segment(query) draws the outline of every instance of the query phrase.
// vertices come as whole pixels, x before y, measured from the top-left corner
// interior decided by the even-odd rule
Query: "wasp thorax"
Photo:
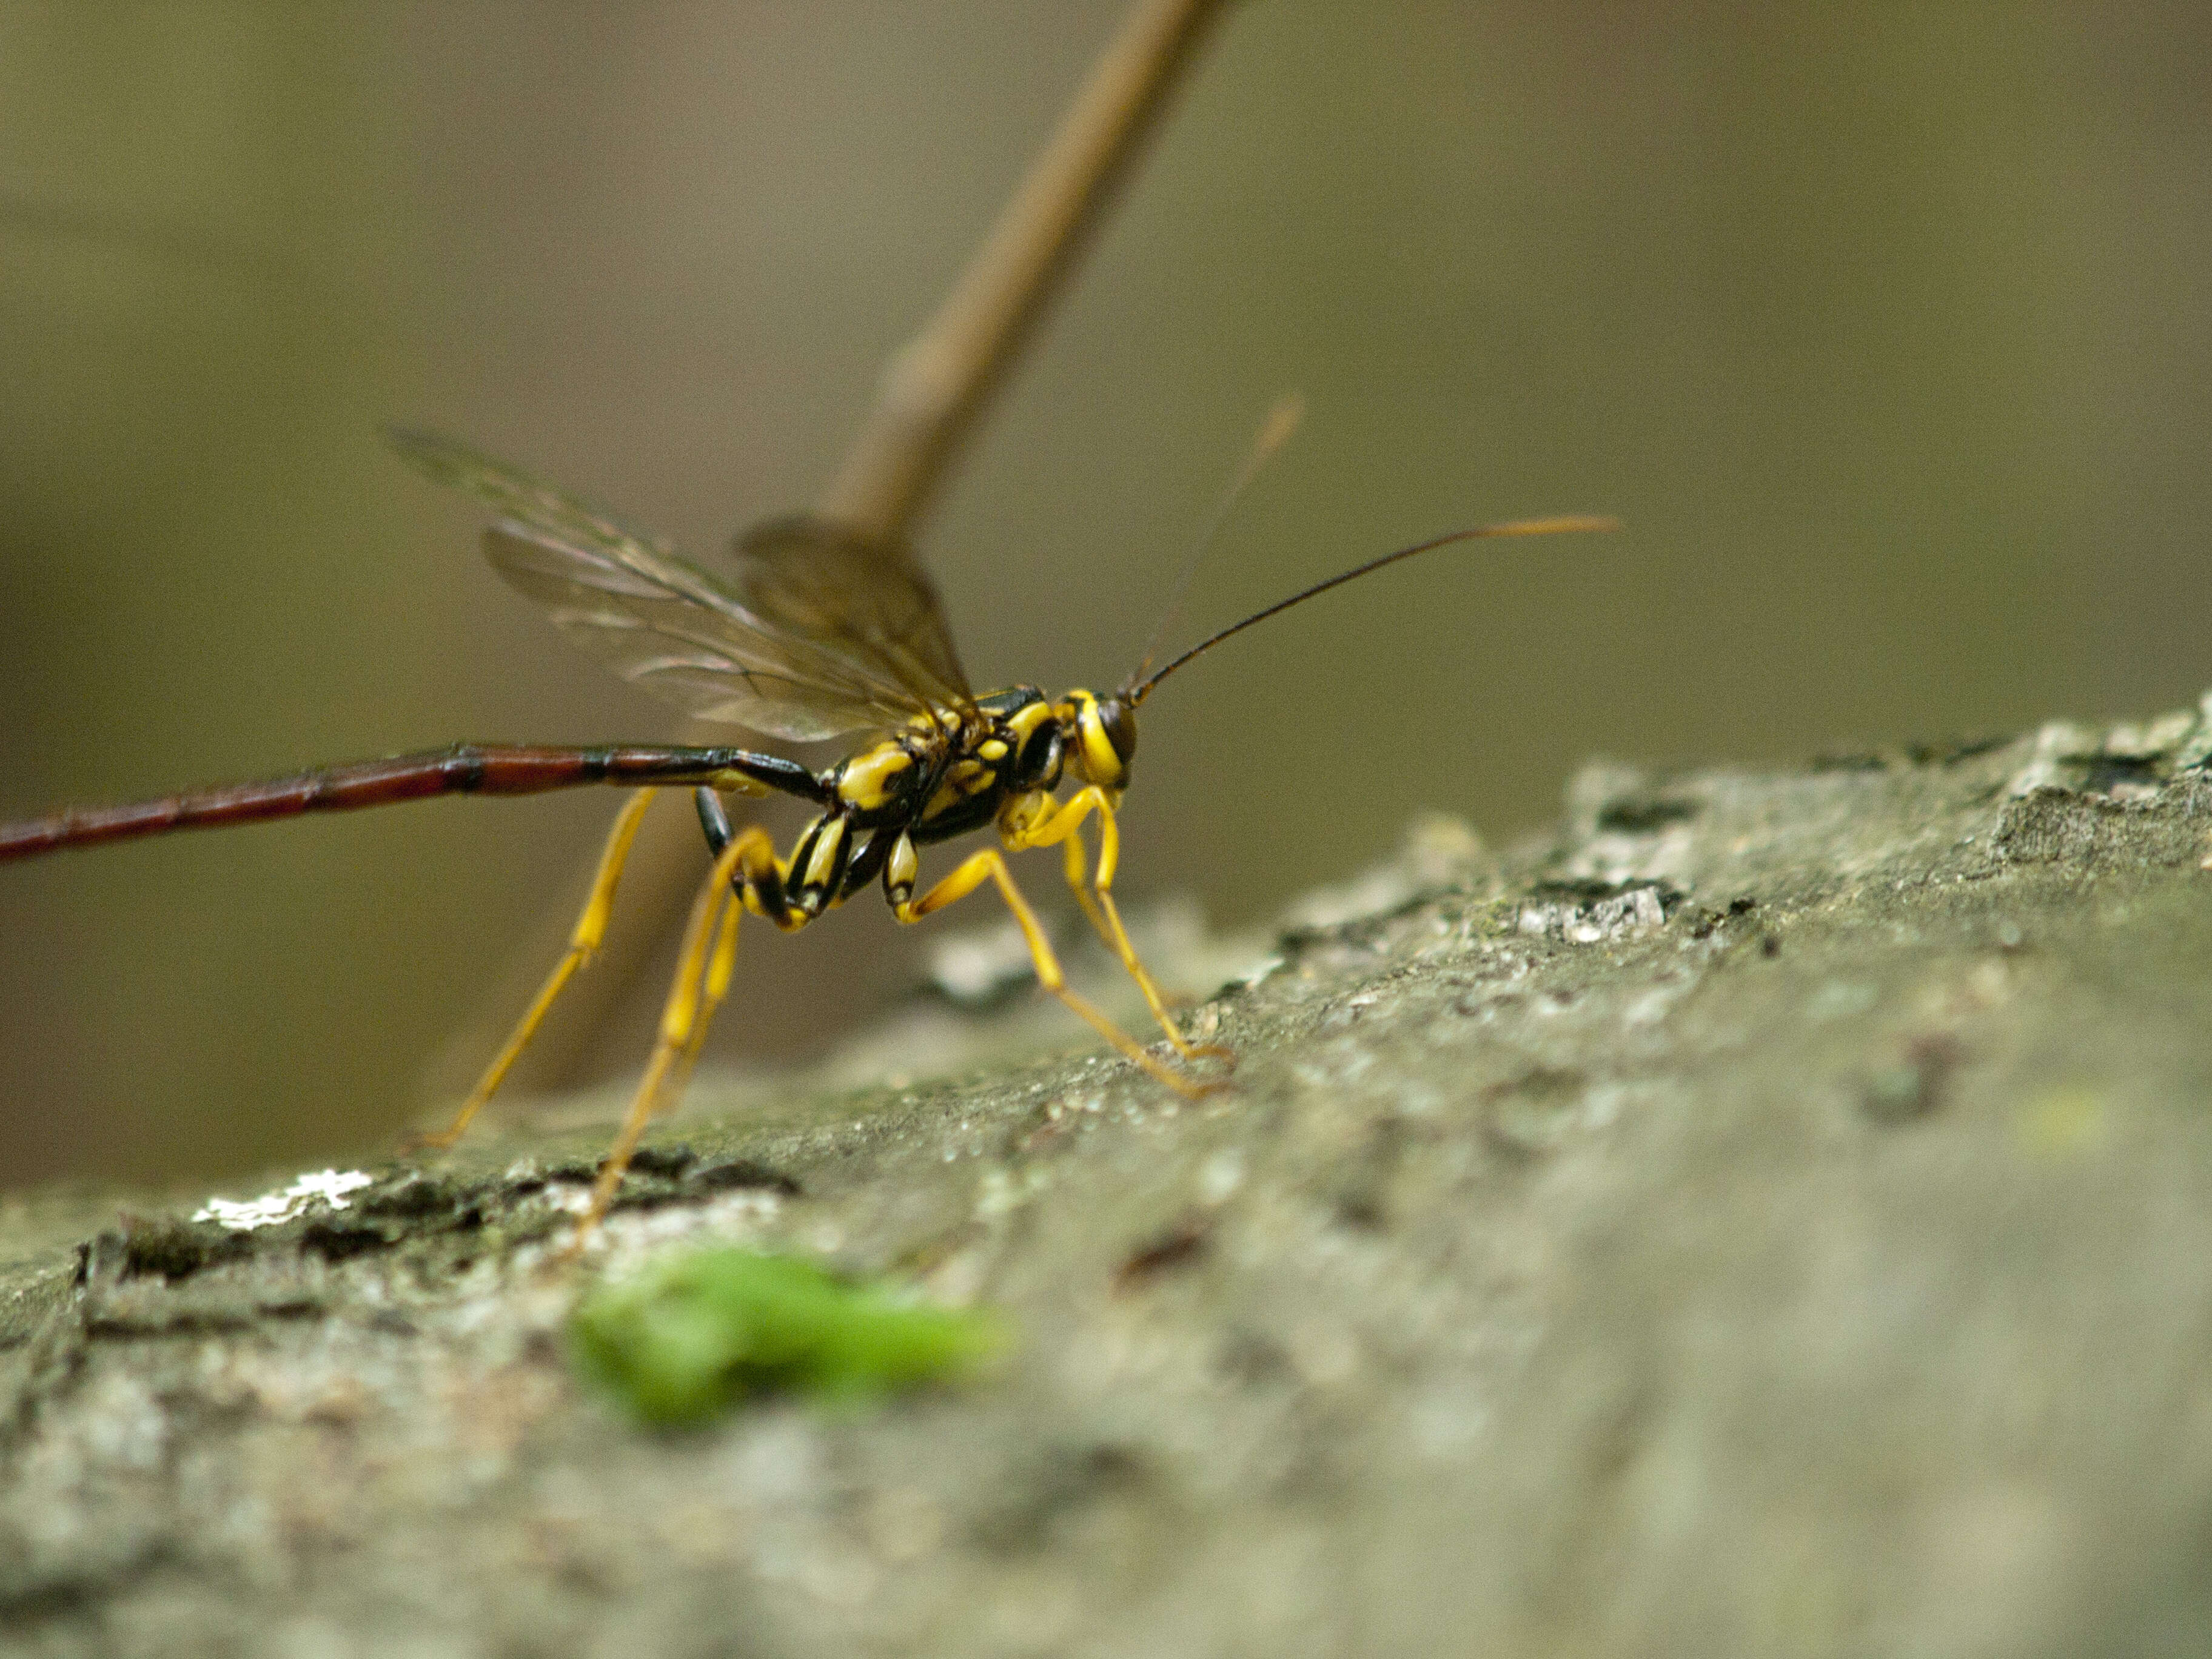
[[[975,753],[997,767],[1008,788],[1018,792],[1051,788],[1058,783],[1065,736],[1058,712],[1042,693],[1028,687],[998,696],[1000,734],[978,746]]]
[[[1133,709],[1118,695],[1102,700],[1088,691],[1073,690],[1062,706],[1061,718],[1073,730],[1074,740],[1072,746],[1075,765],[1085,781],[1109,790],[1125,788],[1137,743]]]

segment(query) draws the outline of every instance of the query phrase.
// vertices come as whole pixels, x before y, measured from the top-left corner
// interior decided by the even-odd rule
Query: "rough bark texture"
[[[860,1413],[761,1401],[703,1432],[645,1434],[580,1390],[561,1359],[559,1323],[580,1280],[544,1268],[599,1144],[596,1133],[499,1136],[252,1233],[53,1197],[0,1218],[0,1648],[35,1654],[1849,1655],[2201,1652],[2212,1616],[2212,892],[2208,719],[2204,716],[1857,758],[1790,773],[1585,771],[1556,839],[1500,859],[1432,823],[1395,860],[1311,908],[1261,974],[1188,1016],[1240,1054],[1234,1089],[1193,1106],[1102,1057],[1000,1059],[957,1080],[737,1092],[706,1079],[641,1162],[591,1273],[684,1237],[782,1245],[1009,1310],[1022,1346],[988,1381]],[[914,1015],[890,1044],[910,1074],[930,1070],[925,1031],[1019,1030],[1030,1010]]]

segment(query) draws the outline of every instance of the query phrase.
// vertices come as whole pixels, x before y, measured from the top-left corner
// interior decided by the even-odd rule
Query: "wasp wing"
[[[866,539],[830,520],[801,516],[769,521],[740,536],[735,546],[738,592],[752,614],[794,635],[829,646],[867,670],[884,675],[933,708],[971,708],[974,696],[951,640],[935,586],[903,544]]]
[[[704,574],[665,561],[611,560],[602,550],[578,546],[510,520],[486,531],[484,546],[492,565],[509,584],[546,607],[555,624],[623,678],[704,720],[738,723],[772,736],[803,742],[899,723],[920,710],[899,687],[868,680],[836,657],[702,600],[696,580]]]
[[[733,722],[772,736],[804,742],[902,722],[927,708],[905,679],[844,650],[842,636],[819,640],[782,623],[757,615],[713,576],[678,557],[665,542],[631,529],[602,511],[447,438],[419,432],[393,432],[390,439],[402,456],[436,481],[463,489],[503,515],[484,538],[492,565],[513,586],[548,608],[556,624],[623,678],[706,720]]]

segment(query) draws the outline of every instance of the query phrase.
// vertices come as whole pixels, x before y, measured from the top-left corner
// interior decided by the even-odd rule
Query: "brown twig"
[[[906,536],[948,472],[960,446],[1073,266],[1089,231],[1164,110],[1170,90],[1224,0],[1138,0],[991,232],[938,312],[889,364],[871,411],[817,510],[885,539]],[[508,1086],[518,1092],[551,1091],[574,1080],[621,1006],[649,951],[689,900],[701,865],[698,833],[689,815],[663,809],[646,818],[623,880],[625,923],[610,939],[597,968],[569,988],[559,1016],[523,1056]],[[495,992],[438,1054],[425,1076],[428,1091],[441,1099],[461,1093],[560,947],[571,920],[566,909],[550,913],[499,978]],[[580,893],[587,879],[581,873],[562,888]]]
[[[1177,70],[1187,61],[1219,0],[1139,0],[958,283],[922,332],[895,356],[880,384],[877,401],[817,510],[886,539],[905,534],[945,473],[959,442],[1068,271],[1083,240],[1161,111]]]

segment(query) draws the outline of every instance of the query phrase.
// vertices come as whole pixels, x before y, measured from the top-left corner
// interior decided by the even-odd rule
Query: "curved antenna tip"
[[[1141,703],[1158,683],[1192,659],[1243,629],[1325,592],[1399,561],[1449,544],[1472,539],[1609,531],[1623,528],[1620,520],[1607,515],[1565,515],[1497,523],[1447,533],[1376,557],[1273,604],[1200,641],[1156,672],[1146,674],[1150,656],[1116,693],[1133,708]]]
[[[1509,521],[1463,533],[1471,536],[1495,537],[1614,531],[1625,528],[1622,520],[1608,515],[1571,515]]]

